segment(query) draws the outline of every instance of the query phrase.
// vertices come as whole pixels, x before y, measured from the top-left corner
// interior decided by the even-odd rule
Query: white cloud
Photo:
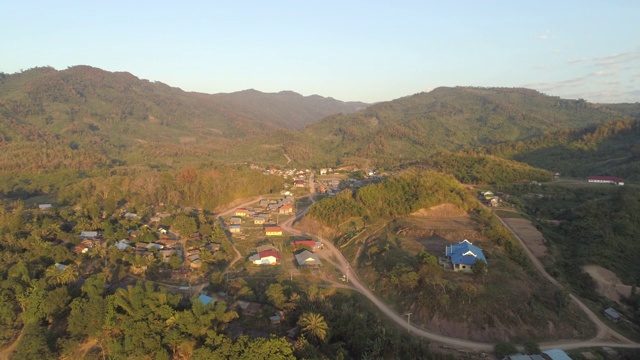
[[[587,61],[587,58],[583,57],[581,58],[569,60],[568,59],[567,64],[571,65],[576,64],[583,63]]]
[[[612,67],[616,67],[623,64],[634,63],[632,62],[640,61],[640,52],[627,52],[623,53],[619,53],[611,55],[600,57],[594,59],[594,65],[599,66]]]

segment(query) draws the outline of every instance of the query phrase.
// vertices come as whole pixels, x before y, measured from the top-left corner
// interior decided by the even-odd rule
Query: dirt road
[[[321,241],[332,256],[339,260],[338,266],[343,273],[348,274],[348,280],[355,290],[359,292],[365,296],[389,318],[415,335],[457,348],[462,348],[483,351],[493,351],[493,344],[483,343],[444,336],[427,331],[408,323],[406,318],[396,312],[371,292],[360,280],[355,272],[350,271],[350,265],[339,250],[334,246],[332,242],[317,235],[313,234]],[[292,223],[302,218],[307,213],[309,208],[306,208],[294,217],[289,219],[281,224],[281,227],[288,232],[298,236],[302,235],[302,232],[292,227]],[[312,197],[312,203],[316,200]]]
[[[241,208],[246,207],[251,204],[259,201],[265,198],[261,196],[253,199],[244,203],[230,208],[218,214],[217,218],[222,229],[227,230],[223,220],[223,217],[228,215],[234,212],[237,208]],[[236,253],[236,257],[232,260],[226,268],[223,273],[226,274],[235,264],[237,262],[242,259],[242,255],[236,247],[231,235],[228,239],[232,246],[232,247]]]
[[[316,234],[312,234],[321,241],[332,256],[339,260],[338,268],[344,273],[348,275],[348,279],[354,289],[365,296],[387,317],[416,336],[422,337],[446,345],[460,349],[467,349],[481,351],[493,351],[494,344],[477,342],[445,336],[427,331],[412,324],[409,324],[406,318],[391,308],[370,291],[360,280],[355,272],[351,271],[349,263],[331,241],[321,237]],[[632,348],[640,348],[640,344],[635,343],[614,331],[605,324],[587,307],[574,295],[570,294],[571,299],[579,306],[596,325],[598,329],[596,337],[587,341],[578,341],[572,340],[548,342],[540,344],[541,349],[547,349],[558,348],[568,350],[586,347],[602,346]],[[546,278],[560,288],[564,288],[554,278],[547,274],[539,260],[530,252],[518,235],[514,233],[522,245],[525,252],[534,264],[535,268]],[[293,222],[299,220],[307,213],[309,208],[306,208],[295,216],[281,224],[282,228],[295,235],[302,235],[302,232],[292,227]],[[316,202],[313,193],[310,197],[312,202]],[[504,226],[513,232],[503,221]]]
[[[570,297],[575,304],[582,309],[589,318],[597,327],[597,333],[595,337],[587,342],[597,342],[609,338],[624,344],[634,344],[640,348],[640,344],[637,344],[618,333],[609,327],[579,299],[571,293]],[[498,218],[505,227],[510,230],[519,242],[527,256],[533,264],[536,269],[548,280],[557,287],[561,289],[565,288],[554,278],[546,272],[545,268],[536,256],[532,253],[523,240],[502,218],[498,217]]]

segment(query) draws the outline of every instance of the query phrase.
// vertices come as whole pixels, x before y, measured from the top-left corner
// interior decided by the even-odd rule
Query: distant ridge
[[[430,91],[375,104],[357,113],[330,116],[323,120],[309,125],[300,133],[289,135],[286,142],[279,138],[265,139],[264,143],[283,143],[296,161],[310,161],[315,164],[331,166],[337,163],[390,165],[425,158],[441,150],[456,151],[490,145],[528,140],[561,129],[578,129],[615,120],[637,118],[639,106],[630,104],[622,105],[591,104],[583,100],[569,100],[543,94],[531,89],[515,88],[441,87]]]

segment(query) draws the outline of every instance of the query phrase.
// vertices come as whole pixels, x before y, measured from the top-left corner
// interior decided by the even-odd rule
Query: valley
[[[640,228],[636,146],[639,120],[637,104],[608,105],[556,98],[528,89],[455,87],[438,89],[372,105],[286,92],[268,94],[250,90],[229,94],[198,94],[132,76],[79,65],[62,71],[40,67],[0,78],[0,246],[2,286],[0,293],[0,337],[2,356],[19,359],[33,349],[49,358],[156,358],[169,359],[250,358],[398,358],[480,358],[507,344],[525,352],[533,343],[545,350],[613,347],[633,357],[640,334],[637,287],[636,236]],[[586,182],[587,176],[624,177],[624,186]],[[613,323],[603,313],[613,307],[623,320]]]

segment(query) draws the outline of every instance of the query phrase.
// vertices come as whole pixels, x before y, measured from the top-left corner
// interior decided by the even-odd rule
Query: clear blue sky
[[[529,87],[554,96],[581,98],[594,102],[640,102],[640,1],[537,0],[477,1],[365,1],[309,0],[287,1],[15,1],[0,0],[3,15],[0,24],[0,72],[11,73],[37,66],[52,66],[57,69],[82,64],[113,71],[127,71],[141,78],[161,82],[187,90],[210,93],[231,92],[251,88],[266,92],[290,90],[306,95],[317,94],[342,100],[385,101],[442,86],[480,86]]]

